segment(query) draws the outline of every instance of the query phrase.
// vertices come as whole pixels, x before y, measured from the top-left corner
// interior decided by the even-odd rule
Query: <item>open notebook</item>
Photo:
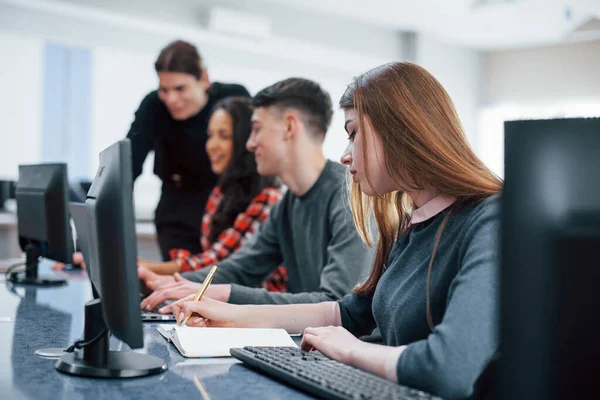
[[[160,324],[157,329],[163,336],[173,343],[184,357],[230,357],[230,348],[240,348],[246,346],[290,346],[297,347],[294,341],[284,329],[242,328],[208,328],[181,326],[170,324]]]

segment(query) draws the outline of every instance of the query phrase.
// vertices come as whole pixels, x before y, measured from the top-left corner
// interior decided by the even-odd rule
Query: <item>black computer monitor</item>
[[[95,272],[94,267],[98,262],[96,253],[92,256],[90,253],[89,225],[86,211],[86,207],[84,203],[74,202],[69,202],[69,210],[75,226],[75,230],[77,234],[77,242],[79,249],[82,254],[85,266],[89,277]],[[95,300],[100,298],[98,290],[90,277],[92,293]]]
[[[139,301],[140,286],[137,274],[137,254],[132,190],[131,145],[127,139],[112,145],[100,153],[100,162],[96,176],[88,193],[85,205],[89,231],[89,253],[93,265],[90,272],[92,282],[99,292],[100,298],[91,301],[86,305],[85,340],[95,342],[83,348],[83,355],[76,352],[64,355],[57,363],[57,370],[75,375],[118,378],[143,376],[166,371],[165,361],[153,356],[132,352],[108,351],[108,331],[134,349],[143,347],[143,335]]]
[[[498,385],[502,400],[600,398],[598,363],[600,359],[600,168],[600,118],[506,122],[505,127],[505,181],[502,212],[502,280],[501,345]]]
[[[9,274],[9,280],[16,284],[57,285],[66,283],[65,279],[47,276],[38,276],[38,259],[42,257],[70,264],[73,251],[73,246],[68,208],[69,187],[67,182],[67,164],[54,164],[24,165],[19,166],[19,178],[16,188],[15,194],[17,205],[19,240],[22,249],[26,254],[26,268],[24,274],[16,273]]]

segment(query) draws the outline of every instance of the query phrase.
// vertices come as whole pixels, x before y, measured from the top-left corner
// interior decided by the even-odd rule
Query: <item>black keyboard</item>
[[[329,399],[362,399],[437,400],[441,399],[421,391],[393,383],[374,375],[345,364],[330,359],[317,352],[307,352],[294,347],[248,347],[242,348],[231,348],[231,355],[264,373],[320,398]]]

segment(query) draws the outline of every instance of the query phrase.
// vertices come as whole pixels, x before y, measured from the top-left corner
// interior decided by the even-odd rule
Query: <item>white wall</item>
[[[477,152],[478,123],[483,77],[483,55],[479,51],[445,43],[427,34],[418,34],[416,48],[416,62],[434,75],[444,87],[452,99],[462,123],[467,137]]]
[[[0,134],[0,179],[8,179],[15,180],[18,175],[18,164],[38,162],[41,156],[41,132],[42,78],[43,43],[40,39],[28,38],[0,32],[0,64],[2,68],[0,75],[0,86],[3,94],[0,98],[0,119],[2,123]]]
[[[92,62],[92,100],[91,131],[92,136],[91,153],[93,158],[88,175],[93,178],[98,167],[98,153],[111,144],[124,138],[133,119],[134,113],[143,97],[156,87],[156,75],[152,67],[154,55],[150,53],[133,53],[124,50],[102,47],[97,47],[93,49]],[[160,193],[160,181],[152,172],[154,156],[152,152],[144,164],[144,172],[136,182],[134,193],[136,210],[147,215],[157,203]]]
[[[504,122],[509,120],[526,119],[539,119],[600,116],[600,40],[585,42],[516,50],[491,52],[485,55],[484,68],[485,72],[484,103],[482,107],[478,142],[479,153],[482,158],[498,175],[503,176],[504,170]]]
[[[485,103],[489,105],[506,103],[511,104],[529,104],[542,102],[547,103],[557,101],[592,99],[600,98],[600,40],[518,50],[492,52],[487,54],[485,58]]]

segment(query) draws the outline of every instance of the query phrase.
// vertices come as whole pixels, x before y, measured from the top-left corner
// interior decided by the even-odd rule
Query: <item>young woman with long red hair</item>
[[[378,67],[356,78],[343,95],[340,104],[345,113],[349,144],[341,159],[349,168],[353,182],[349,185],[352,210],[357,229],[368,244],[374,244],[370,230],[374,224],[377,228],[377,255],[370,275],[364,284],[340,301],[306,305],[262,306],[231,305],[204,298],[200,302],[180,301],[171,308],[178,317],[193,312],[188,324],[198,326],[283,327],[290,332],[304,332],[302,348],[314,348],[329,357],[371,372],[391,380],[448,398],[463,398],[471,395],[475,381],[497,349],[499,195],[503,183],[478,159],[469,146],[451,100],[439,82],[424,69],[412,63],[398,62]],[[357,338],[370,332],[377,326],[380,330],[384,345],[365,343]]]

